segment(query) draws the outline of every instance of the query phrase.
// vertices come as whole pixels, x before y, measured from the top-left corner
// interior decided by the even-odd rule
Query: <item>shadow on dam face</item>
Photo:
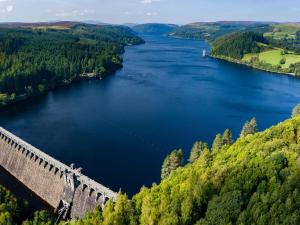
[[[47,210],[53,213],[54,209],[53,207],[52,207],[46,202],[34,193],[17,179],[11,175],[1,166],[0,167],[0,185],[7,189],[18,199],[27,201],[29,204],[29,215],[32,219],[34,211]]]
[[[53,158],[1,127],[0,128],[0,166],[20,182],[55,209],[59,214],[59,218],[69,218],[74,219],[83,217],[87,212],[91,212],[97,205],[103,209],[108,200],[116,201],[117,194],[110,189],[82,174],[80,168],[76,169],[72,164],[70,167]],[[13,179],[8,180],[9,176],[2,176],[6,177],[8,188],[13,189],[21,185],[14,185]],[[23,191],[16,191],[16,193],[22,193]]]

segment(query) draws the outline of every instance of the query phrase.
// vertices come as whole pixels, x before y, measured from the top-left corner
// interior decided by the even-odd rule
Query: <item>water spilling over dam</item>
[[[59,215],[65,218],[81,218],[86,212],[91,211],[97,206],[104,207],[104,205],[109,199],[116,200],[116,193],[91,179],[81,173],[80,169],[75,169],[72,165],[68,166],[62,163],[29,144],[1,127],[0,128],[0,166],[2,167],[22,183],[56,210]]]

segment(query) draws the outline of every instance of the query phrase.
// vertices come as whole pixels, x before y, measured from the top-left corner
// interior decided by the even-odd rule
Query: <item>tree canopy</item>
[[[199,142],[194,143],[193,148],[192,148],[190,153],[189,160],[187,160],[191,163],[195,162],[200,156],[203,150],[208,149],[208,144],[204,142],[199,141]]]
[[[103,212],[97,208],[92,213],[88,213],[84,218],[72,221],[61,221],[61,224],[68,225],[135,225],[139,224],[168,225],[218,225],[239,224],[250,225],[255,224],[259,225],[272,224],[300,224],[300,194],[299,190],[300,184],[300,135],[300,117],[296,116],[264,131],[240,138],[229,146],[223,147],[218,151],[212,152],[206,148],[202,150],[199,156],[194,162],[181,166],[170,173],[158,184],[154,184],[149,188],[144,187],[131,199],[119,192],[116,203],[108,202]],[[13,215],[18,215],[19,209],[15,198],[5,192],[7,194],[0,194],[0,221],[5,221],[5,224],[16,224]],[[167,159],[174,158],[179,166],[181,150],[175,150]],[[34,224],[34,221],[40,221],[45,224],[46,215],[39,213],[38,217],[24,224]],[[223,135],[218,135],[219,139],[223,141]]]
[[[258,43],[267,43],[267,41],[264,37],[262,33],[252,32],[253,31],[249,31],[247,32],[239,32],[223,36],[215,40],[212,45],[212,50],[211,54],[214,55],[219,56],[217,55],[225,56],[236,59],[242,59],[245,54],[250,53],[257,53],[259,52],[261,47]]]
[[[246,122],[243,127],[240,134],[240,137],[244,137],[250,134],[255,134],[257,131],[257,123],[255,118],[253,118],[249,121],[246,121]]]
[[[69,28],[63,29],[21,28],[0,28],[0,106],[24,97],[42,93],[57,86],[67,84],[75,80],[82,78],[82,75],[89,74],[95,76],[104,76],[113,72],[122,67],[122,59],[120,54],[124,52],[124,46],[141,43],[144,41],[136,36],[132,31],[125,27],[119,26],[99,26],[82,24],[78,24]]]
[[[300,114],[300,104],[296,105],[293,109],[292,114],[292,116],[299,116]]]
[[[114,208],[111,203],[102,214],[97,211],[78,221],[71,222],[68,224],[90,224],[97,219],[102,220],[97,224],[118,224],[139,224],[190,225],[194,224],[201,225],[255,224],[259,225],[272,224],[300,224],[300,168],[299,164],[300,156],[299,147],[300,117],[292,118],[262,132],[241,138],[227,148],[222,148],[219,152],[212,154],[209,150],[205,149],[196,161],[174,171],[159,184],[155,184],[150,188],[144,188],[129,201],[125,201],[126,196],[119,198]]]
[[[175,170],[181,166],[182,166],[183,160],[183,154],[181,149],[177,149],[173,151],[172,151],[165,159],[162,166],[161,173],[161,178],[163,179],[169,176],[171,172]]]

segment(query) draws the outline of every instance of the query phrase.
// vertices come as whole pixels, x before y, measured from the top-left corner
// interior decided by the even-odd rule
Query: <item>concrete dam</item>
[[[51,157],[40,150],[27,143],[13,134],[1,127],[0,128],[0,166],[1,166],[38,196],[54,208],[60,217],[74,219],[83,217],[87,211],[91,211],[97,206],[103,208],[106,202],[110,199],[115,202],[117,194],[111,190],[82,174],[80,169],[75,169],[72,165],[68,166]]]

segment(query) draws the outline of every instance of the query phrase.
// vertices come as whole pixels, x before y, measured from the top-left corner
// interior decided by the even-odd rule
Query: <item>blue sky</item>
[[[123,23],[127,22],[136,23],[155,22],[185,24],[190,22],[205,21],[234,20],[285,21],[300,21],[300,0],[0,0],[0,22],[15,21],[33,22],[42,21],[73,20],[94,20],[112,23]]]

